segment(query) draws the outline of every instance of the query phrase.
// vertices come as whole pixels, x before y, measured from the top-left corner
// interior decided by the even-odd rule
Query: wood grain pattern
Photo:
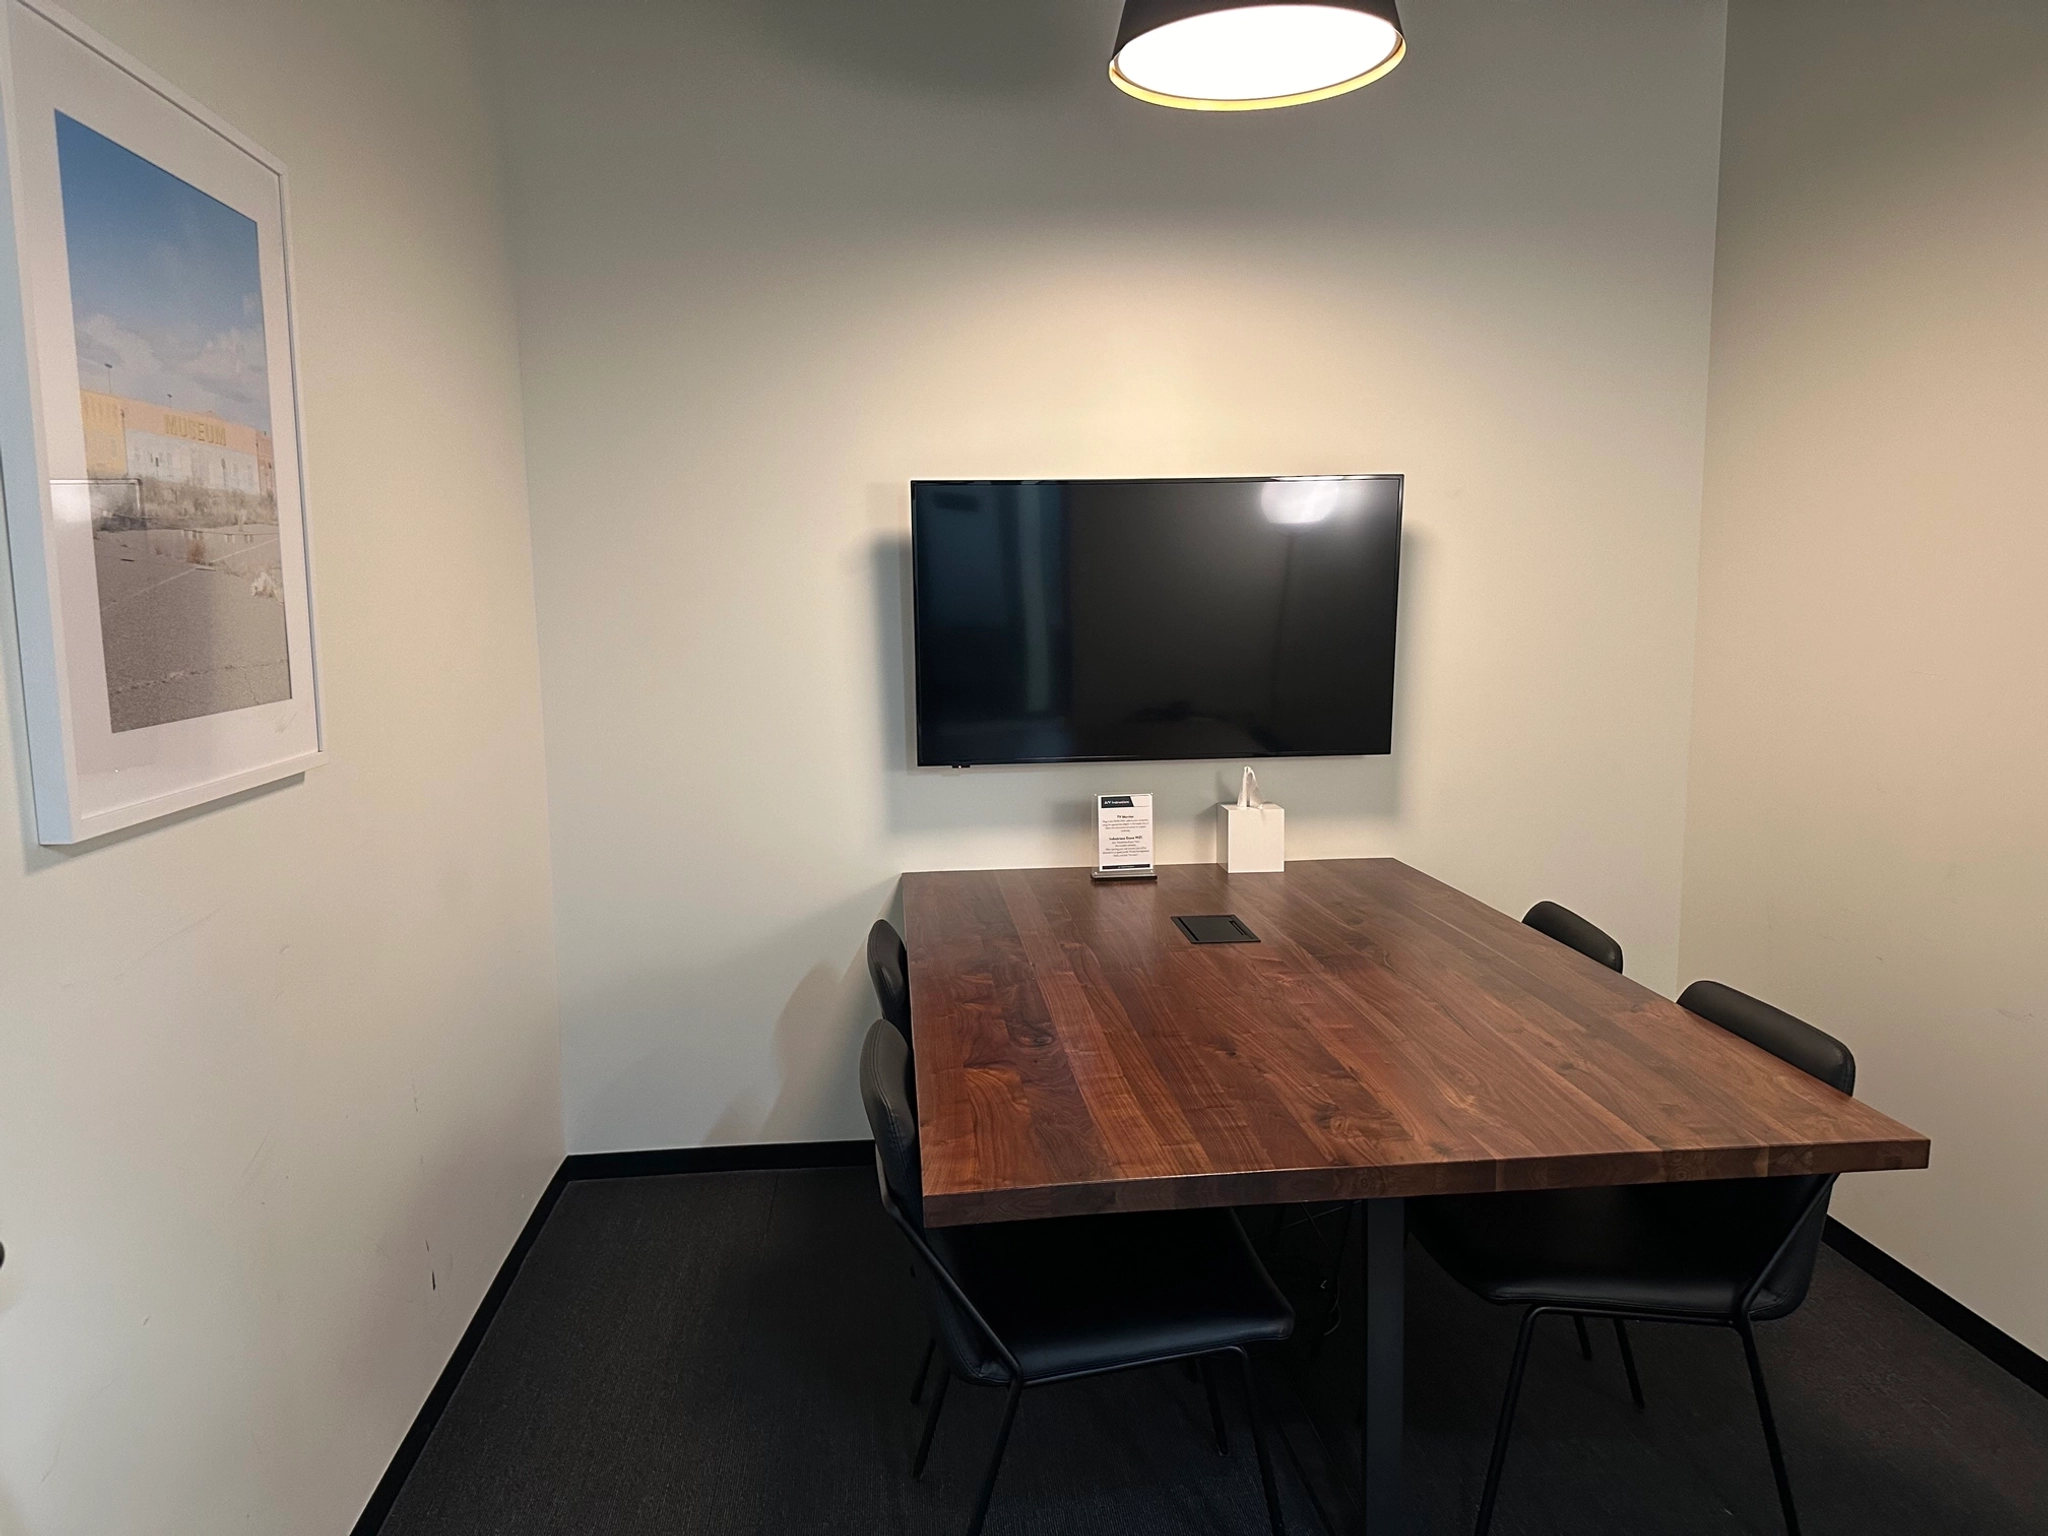
[[[909,874],[904,889],[927,1221],[940,1225],[1078,1213],[1916,1167],[1928,1163],[1927,1139],[1506,916],[1394,860],[1292,862],[1284,874],[1229,876],[1214,864],[1163,867],[1156,882],[1094,883],[1082,869]],[[1242,916],[1262,943],[1194,946],[1171,923],[1172,916],[1224,911]]]

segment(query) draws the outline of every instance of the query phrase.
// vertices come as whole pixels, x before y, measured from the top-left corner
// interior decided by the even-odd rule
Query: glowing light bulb
[[[1333,96],[1368,84],[1398,65],[1406,49],[1393,5],[1229,3],[1146,27],[1146,12],[1186,11],[1185,3],[1163,6],[1156,0],[1131,0],[1110,69],[1112,80],[1129,94],[1163,105],[1202,110],[1247,110],[1291,105]]]

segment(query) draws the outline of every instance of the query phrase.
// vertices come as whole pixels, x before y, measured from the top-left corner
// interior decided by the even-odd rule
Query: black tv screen
[[[1266,479],[1071,481],[917,481],[911,487],[917,762],[924,766],[1376,754],[1390,750],[1403,481],[1398,475]]]

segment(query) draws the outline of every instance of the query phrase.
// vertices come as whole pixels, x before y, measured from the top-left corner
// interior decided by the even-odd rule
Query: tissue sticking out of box
[[[1253,768],[1244,767],[1238,802],[1219,804],[1219,861],[1229,874],[1280,872],[1284,870],[1284,808],[1262,800]]]

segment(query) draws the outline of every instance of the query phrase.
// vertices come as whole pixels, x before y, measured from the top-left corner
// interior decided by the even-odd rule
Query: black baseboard
[[[706,1147],[575,1154],[565,1159],[562,1171],[569,1181],[695,1173],[807,1169],[864,1166],[872,1161],[875,1147],[871,1140],[727,1145]]]
[[[1826,1223],[1825,1240],[1827,1245],[1964,1342],[2038,1392],[2048,1395],[2048,1361],[1832,1217]]]
[[[381,1528],[404,1483],[475,1354],[525,1258],[568,1182],[563,1169],[558,1168],[499,1268],[478,1307],[353,1528],[353,1536],[374,1536]]]
[[[867,1164],[873,1157],[872,1141],[826,1142],[743,1145],[568,1155],[547,1185],[354,1526],[351,1536],[377,1536],[409,1475],[470,1364],[534,1242],[567,1185],[582,1180],[675,1174],[847,1167]]]

